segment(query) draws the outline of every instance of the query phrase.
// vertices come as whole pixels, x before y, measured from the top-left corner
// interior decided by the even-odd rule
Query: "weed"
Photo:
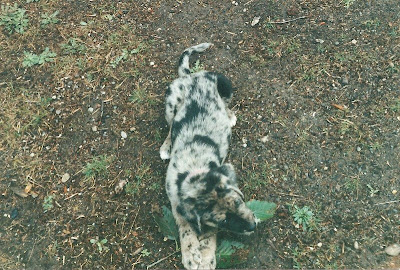
[[[136,182],[131,182],[131,181],[126,184],[125,186],[125,190],[126,194],[128,194],[132,196],[136,194],[139,190],[139,186],[140,186],[141,181],[140,179]]]
[[[350,6],[354,4],[355,0],[344,0],[343,3],[344,1],[344,5],[347,9],[351,7]]]
[[[351,190],[349,191],[354,191],[358,192],[359,188],[360,182],[359,178],[355,177],[356,178],[346,179],[345,185],[346,189]]]
[[[119,64],[122,61],[127,59],[129,55],[128,51],[127,49],[123,49],[122,52],[122,54],[118,56],[110,63],[111,67],[115,69]]]
[[[366,28],[371,29],[375,29],[379,27],[381,23],[379,19],[376,18],[372,20],[368,20],[364,22],[363,21],[363,26],[364,24]]]
[[[8,34],[13,34],[14,32],[19,33],[21,34],[25,32],[25,29],[28,25],[29,20],[26,16],[26,10],[18,7],[17,3],[15,3],[14,6],[4,5],[1,6],[0,25],[4,25],[5,29],[10,33]]]
[[[94,157],[93,156],[92,162],[87,163],[83,171],[85,178],[90,179],[92,179],[99,176],[106,175],[108,172],[108,167],[110,162],[110,158],[105,155]]]
[[[42,206],[44,210],[44,212],[46,212],[54,207],[53,202],[53,200],[55,196],[53,195],[49,195],[45,197]]]
[[[82,54],[86,52],[86,47],[83,41],[79,39],[75,38],[71,38],[66,42],[68,43],[62,43],[61,46],[63,53],[63,54],[67,55],[76,54]]]
[[[391,62],[389,64],[388,70],[390,74],[397,73],[399,72],[399,67]]]
[[[204,70],[204,68],[203,64],[201,64],[199,60],[197,60],[194,65],[190,70],[191,73],[195,73],[198,72],[202,70]]]
[[[302,252],[299,252],[298,247],[294,247],[296,248],[292,249],[292,253],[293,267],[295,269],[303,269],[303,266],[301,262],[300,263],[301,259],[304,255]]]
[[[59,19],[55,17],[59,14],[59,11],[55,11],[54,13],[50,14],[46,13],[41,16],[42,19],[40,23],[42,28],[43,28],[50,24],[57,24],[59,21]]]
[[[339,131],[340,135],[344,135],[350,132],[352,126],[354,126],[354,123],[346,119],[342,119],[342,120],[339,125]]]
[[[145,257],[147,257],[151,255],[151,251],[150,253],[147,249],[143,249],[141,252],[141,254]]]
[[[370,197],[374,197],[379,191],[379,189],[376,189],[371,186],[372,185],[367,184],[368,190],[369,188],[369,193]]]
[[[46,62],[53,62],[56,55],[56,53],[51,52],[47,46],[44,51],[39,55],[33,54],[34,53],[24,51],[24,56],[25,56],[22,64],[24,68],[25,67],[31,67],[35,65],[40,65]]]
[[[137,88],[136,90],[132,91],[132,93],[129,98],[129,102],[136,103],[140,104],[140,103],[144,102],[147,98],[147,94],[146,94],[145,90]]]
[[[27,0],[26,3],[38,2],[41,0]]]
[[[302,226],[304,232],[305,231],[310,230],[313,228],[311,227],[315,225],[316,218],[315,220],[314,213],[308,208],[310,207],[305,206],[302,208],[300,208],[296,205],[294,205],[294,209],[293,216],[294,220],[298,225]]]
[[[290,53],[298,51],[298,50],[301,46],[301,45],[298,40],[294,39],[292,39],[288,42],[287,47],[287,51],[290,55]]]
[[[110,249],[104,245],[108,242],[107,239],[103,239],[99,241],[99,238],[97,237],[94,239],[90,239],[90,243],[95,244],[96,244],[100,253],[104,252],[103,251],[103,250],[107,252]]]
[[[395,99],[391,106],[389,107],[392,112],[399,112],[400,110],[400,98],[396,98],[398,99]]]

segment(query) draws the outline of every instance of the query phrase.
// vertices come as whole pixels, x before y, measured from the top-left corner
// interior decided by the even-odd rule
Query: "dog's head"
[[[182,181],[180,188],[180,202],[177,208],[177,212],[188,221],[195,231],[200,234],[204,225],[222,229],[238,233],[249,233],[255,230],[256,224],[253,212],[245,205],[242,192],[238,189],[234,170],[232,165],[226,164],[219,167],[215,166],[208,171],[204,171],[197,173],[188,174]]]

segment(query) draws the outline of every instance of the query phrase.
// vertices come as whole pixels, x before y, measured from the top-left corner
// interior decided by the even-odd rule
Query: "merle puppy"
[[[249,233],[255,230],[256,225],[253,213],[245,205],[242,192],[238,189],[234,169],[231,164],[224,164],[231,136],[231,127],[235,125],[236,119],[234,113],[227,108],[233,94],[231,82],[224,76],[217,73],[202,71],[191,74],[189,68],[189,56],[195,52],[202,52],[212,45],[209,43],[204,43],[185,49],[179,60],[179,78],[173,81],[166,90],[166,117],[170,130],[167,138],[160,149],[160,155],[162,159],[170,159],[166,179],[166,190],[171,203],[173,215],[179,228],[183,266],[188,269],[215,269],[216,232],[218,228],[240,233]]]

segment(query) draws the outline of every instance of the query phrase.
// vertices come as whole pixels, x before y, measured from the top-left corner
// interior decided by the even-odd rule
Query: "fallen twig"
[[[400,200],[393,200],[395,201],[391,201],[385,202],[377,203],[374,205],[382,205],[386,204],[399,203],[400,201]]]
[[[177,252],[172,253],[169,255],[149,265],[147,265],[146,269],[148,269],[152,267],[165,260],[173,255],[174,255],[180,251],[175,251]]]
[[[269,21],[268,23],[273,24],[283,24],[288,23],[302,19],[308,18],[308,16],[303,16],[299,17],[293,19],[280,21],[271,21],[273,22]]]

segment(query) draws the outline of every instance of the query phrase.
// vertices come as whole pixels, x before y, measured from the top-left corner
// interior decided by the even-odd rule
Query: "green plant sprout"
[[[302,208],[298,208],[298,206],[296,204],[294,207],[295,210],[293,214],[294,220],[298,225],[302,226],[303,230],[304,231],[308,231],[306,230],[311,229],[311,227],[316,220],[315,221],[314,213],[308,208],[310,207],[305,206]]]
[[[44,51],[39,55],[33,54],[34,53],[24,51],[24,56],[25,56],[22,64],[24,68],[25,67],[31,67],[35,65],[40,65],[46,62],[53,62],[56,55],[56,53],[51,52],[47,46]]]
[[[53,195],[49,195],[45,197],[42,206],[44,210],[44,212],[46,212],[54,207],[53,202],[53,200],[55,196]]]
[[[107,252],[110,249],[104,245],[108,242],[107,239],[103,239],[99,241],[99,240],[98,236],[96,239],[92,239],[91,238],[90,243],[95,244],[96,244],[100,253],[104,252],[103,251],[103,250]]]
[[[25,32],[25,29],[28,25],[29,20],[26,16],[26,10],[18,7],[17,3],[15,3],[14,6],[6,5],[1,5],[0,25],[4,25],[5,29],[10,33],[8,34],[12,34],[15,32],[21,34]]]
[[[57,18],[56,18],[59,13],[59,11],[55,11],[54,13],[50,14],[46,13],[41,16],[42,19],[40,23],[42,28],[43,28],[50,24],[57,24],[60,20]]]

